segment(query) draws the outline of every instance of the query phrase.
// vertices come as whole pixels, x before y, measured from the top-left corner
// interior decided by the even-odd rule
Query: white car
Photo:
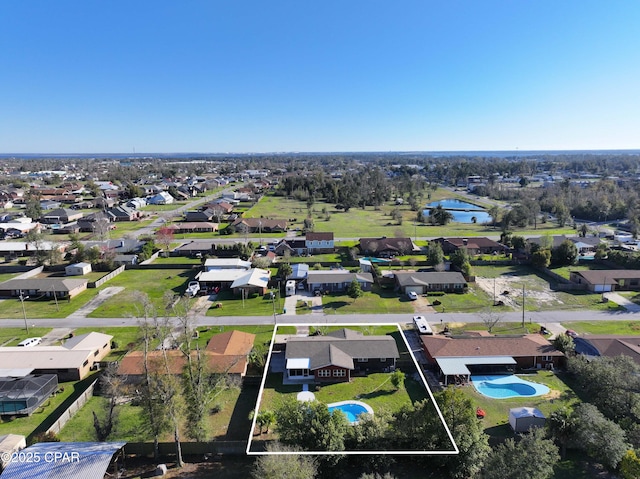
[[[418,298],[418,294],[416,292],[412,291],[411,291],[407,293],[407,297],[411,300],[417,300]]]
[[[42,338],[38,337],[34,337],[32,338],[28,338],[22,341],[17,345],[20,347],[31,347],[36,346],[40,344],[42,340]]]

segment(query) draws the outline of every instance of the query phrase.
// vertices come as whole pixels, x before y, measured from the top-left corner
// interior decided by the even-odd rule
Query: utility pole
[[[27,322],[26,312],[24,304],[24,300],[29,298],[29,296],[24,296],[22,290],[20,290],[19,298],[21,301],[25,326],[26,332],[28,334],[29,334],[29,330]]]
[[[523,283],[522,300],[522,326],[524,329],[525,325],[525,286]]]

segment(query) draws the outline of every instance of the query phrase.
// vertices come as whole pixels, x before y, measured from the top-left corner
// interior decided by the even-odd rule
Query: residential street
[[[329,324],[352,323],[364,324],[379,323],[410,323],[413,315],[407,314],[349,315],[315,313],[302,315],[276,314],[277,324]],[[624,311],[609,312],[599,311],[547,311],[545,312],[525,312],[525,322],[536,322],[546,327],[551,323],[564,323],[574,321],[640,321],[640,313]],[[61,327],[70,328],[85,327],[134,326],[138,324],[138,318],[97,318],[81,317],[75,316],[59,319],[28,319],[29,325],[44,327]],[[274,316],[234,316],[210,317],[199,315],[194,318],[198,326],[274,324]],[[432,324],[457,322],[462,323],[483,323],[480,315],[473,313],[434,313],[425,315],[428,322]],[[24,327],[24,318],[0,320],[0,326],[17,328]],[[503,313],[503,322],[517,322],[522,321],[522,312],[517,312]]]

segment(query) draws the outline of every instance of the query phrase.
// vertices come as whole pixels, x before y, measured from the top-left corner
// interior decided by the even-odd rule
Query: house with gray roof
[[[33,279],[13,279],[0,283],[0,297],[14,297],[18,298],[21,294],[32,299],[38,299],[42,297],[61,299],[72,298],[76,296],[87,289],[88,279],[51,278]]]
[[[468,285],[463,275],[459,272],[395,272],[396,288],[404,293],[414,292],[417,294],[425,294],[429,292],[452,292],[463,293]]]
[[[589,291],[596,293],[610,292],[616,290],[636,291],[640,290],[640,270],[587,270],[583,271],[570,271],[570,281],[577,284],[582,285]]]
[[[287,338],[285,353],[285,380],[293,381],[323,383],[340,382],[349,382],[353,376],[362,376],[375,372],[391,372],[395,370],[396,361],[399,357],[399,353],[395,339],[391,335],[377,336],[366,336],[356,330],[342,329],[323,336],[291,337]]]
[[[336,292],[345,291],[354,279],[358,281],[363,291],[370,291],[373,283],[373,277],[371,273],[352,273],[346,270],[340,270],[308,271],[307,276],[307,289],[310,291],[325,291]]]

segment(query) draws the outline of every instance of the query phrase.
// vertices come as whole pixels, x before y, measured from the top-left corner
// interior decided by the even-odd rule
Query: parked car
[[[416,292],[412,291],[411,291],[407,293],[407,297],[411,300],[413,301],[418,299],[418,295]]]
[[[31,337],[33,338],[28,338],[22,341],[17,345],[20,347],[31,347],[39,345],[41,343],[42,339],[41,337]]]

